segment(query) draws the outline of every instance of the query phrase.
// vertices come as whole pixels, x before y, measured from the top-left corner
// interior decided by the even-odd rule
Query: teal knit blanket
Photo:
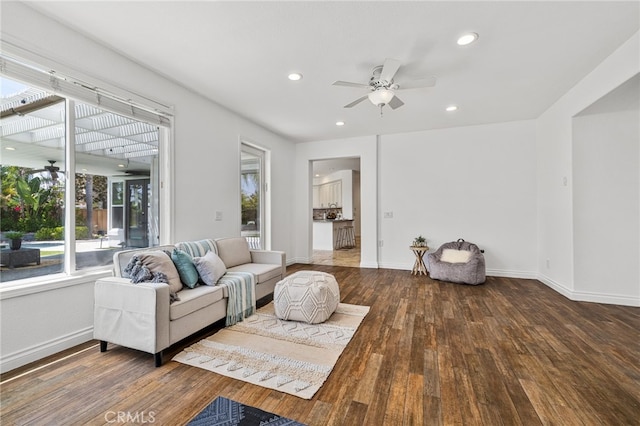
[[[255,290],[255,277],[252,273],[242,272],[228,272],[220,278],[217,284],[221,286],[227,287],[229,297],[227,307],[226,326],[233,325],[252,315],[255,311],[256,307]]]

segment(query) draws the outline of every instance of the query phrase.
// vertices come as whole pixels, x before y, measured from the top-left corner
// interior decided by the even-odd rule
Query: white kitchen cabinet
[[[313,186],[313,204],[314,208],[329,208],[333,203],[338,207],[342,207],[342,182],[339,180]]]
[[[320,186],[322,185],[313,185],[313,208],[321,208],[320,193]]]

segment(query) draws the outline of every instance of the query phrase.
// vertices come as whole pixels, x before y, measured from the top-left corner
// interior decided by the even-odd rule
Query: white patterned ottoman
[[[285,320],[292,320],[315,324],[324,322],[333,314],[340,301],[340,295],[338,283],[333,275],[327,273],[315,271],[299,271],[285,278],[277,283],[274,290],[274,299],[275,315],[279,318]]]

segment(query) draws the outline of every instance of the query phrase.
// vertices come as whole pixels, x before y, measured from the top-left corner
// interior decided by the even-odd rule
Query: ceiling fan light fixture
[[[472,32],[464,34],[458,38],[457,43],[458,45],[463,46],[468,45],[476,41],[479,37],[480,36],[476,33]]]
[[[368,94],[369,99],[375,106],[386,105],[392,100],[395,95],[393,91],[386,89],[382,88],[374,91]]]

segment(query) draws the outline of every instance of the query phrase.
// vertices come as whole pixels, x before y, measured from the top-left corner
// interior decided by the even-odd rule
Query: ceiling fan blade
[[[414,89],[431,87],[435,86],[437,80],[435,76],[431,76],[426,78],[415,80],[404,82],[400,85],[399,84],[398,90],[409,89]]]
[[[395,59],[387,58],[385,62],[380,75],[380,79],[389,82],[392,80],[401,65],[400,61]]]
[[[366,95],[354,101],[349,104],[345,105],[344,108],[350,108],[360,103],[368,98],[368,95]]]
[[[335,86],[343,86],[347,87],[364,88],[370,89],[370,86],[367,84],[356,83],[341,81],[337,81],[332,84]]]
[[[390,107],[395,110],[405,104],[404,103],[404,102],[400,100],[397,96],[394,96],[388,104],[389,106]]]

